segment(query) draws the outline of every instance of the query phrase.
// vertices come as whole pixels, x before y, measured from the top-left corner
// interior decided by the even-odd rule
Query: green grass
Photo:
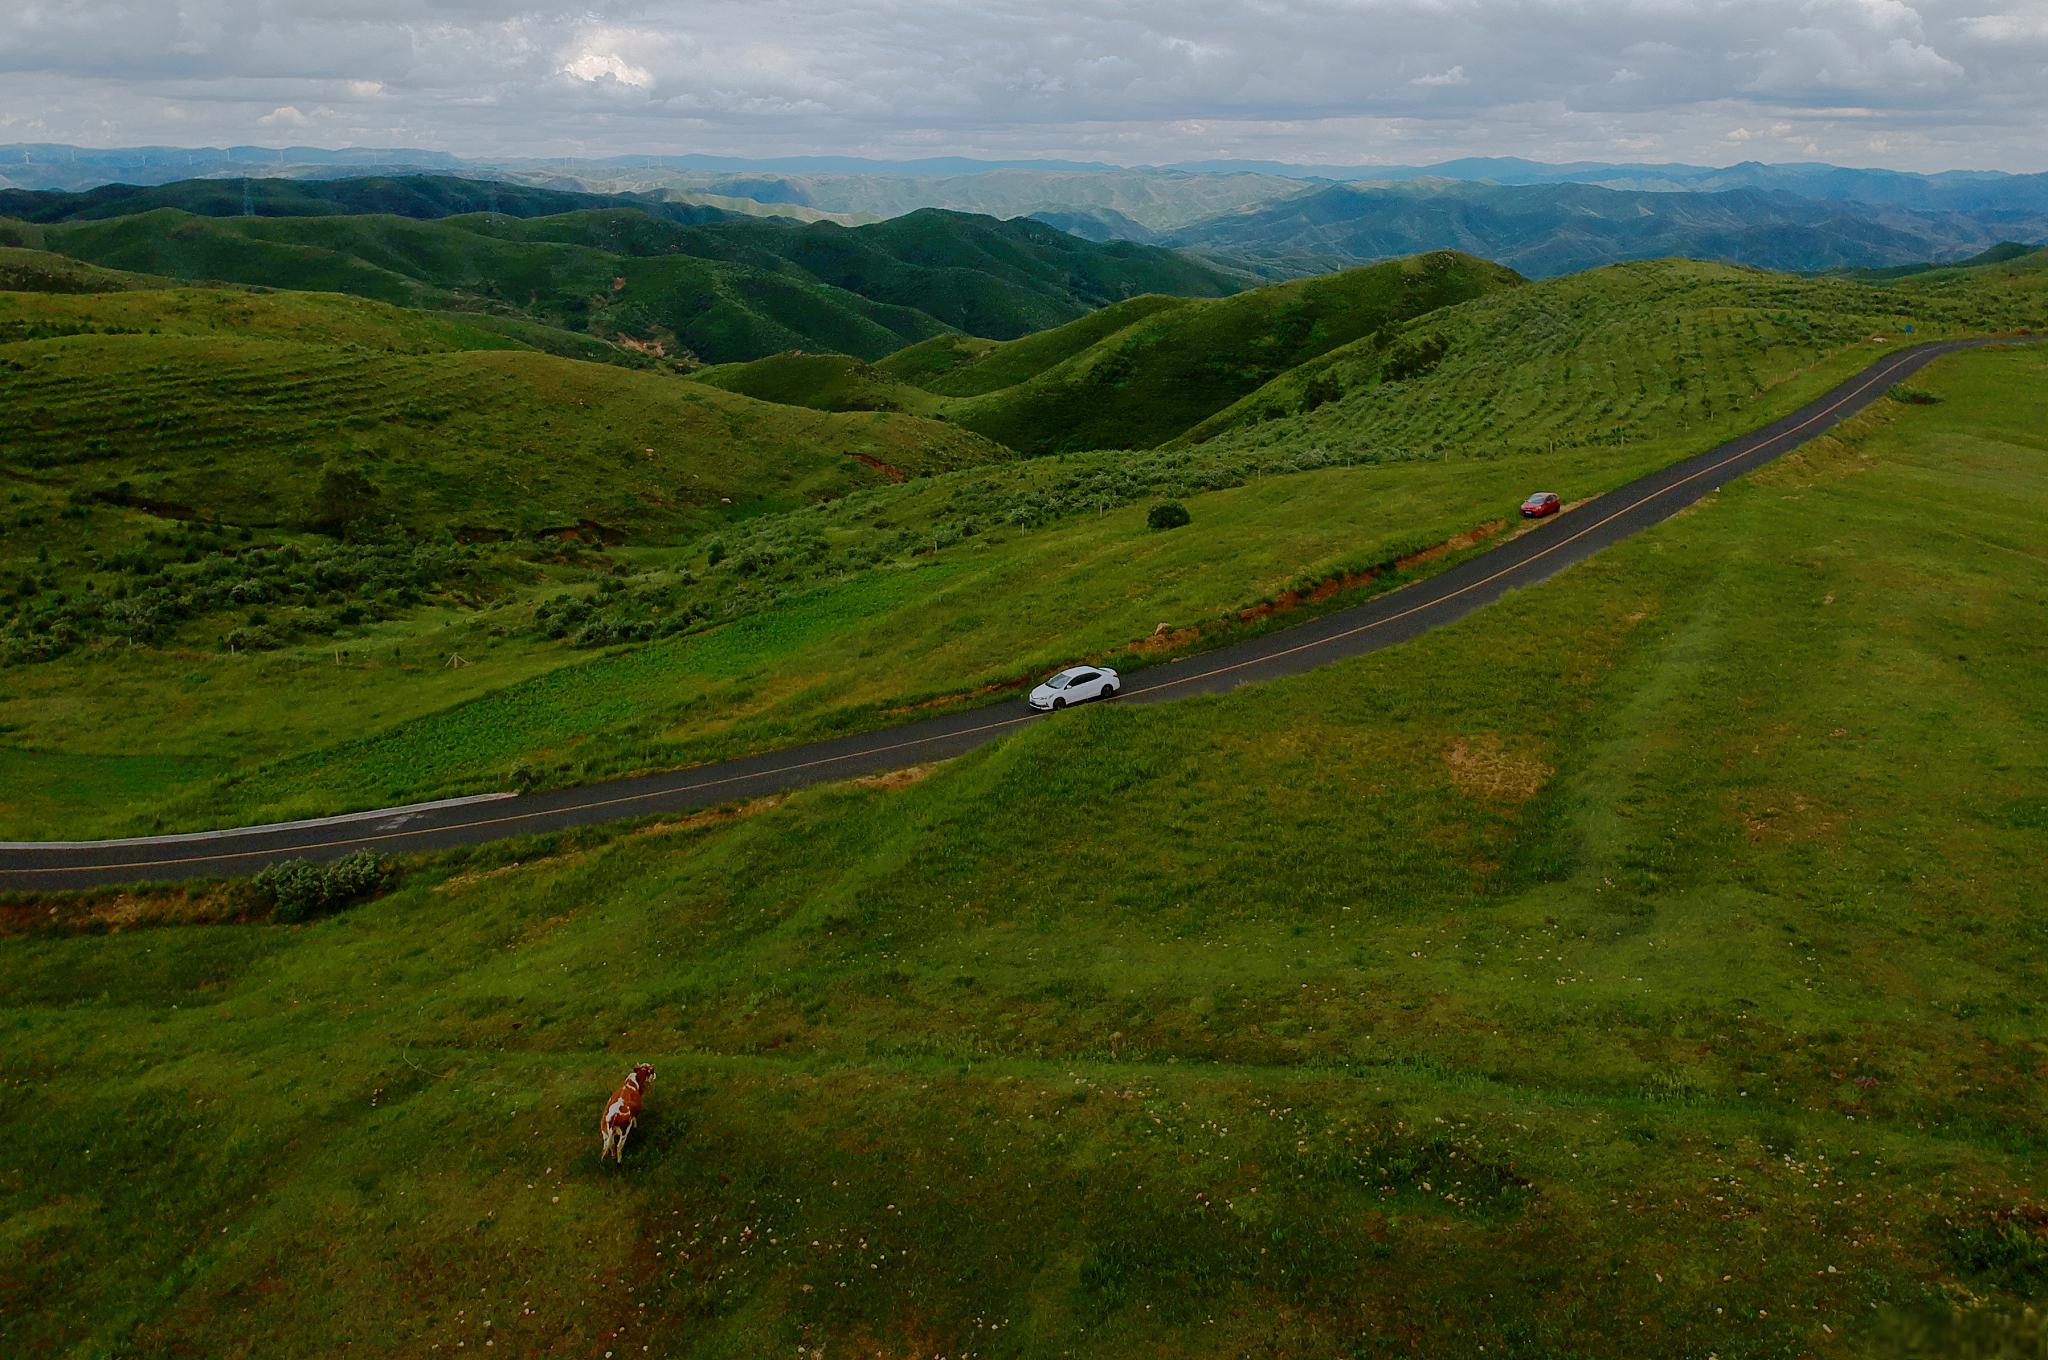
[[[360,465],[381,488],[380,507],[407,527],[528,534],[589,519],[631,536],[700,530],[732,515],[727,506],[778,507],[888,479],[859,454],[894,468],[928,472],[1000,454],[973,434],[890,413],[838,415],[770,405],[668,377],[555,358],[453,319],[328,298],[178,291],[75,301],[21,293],[0,298],[0,336],[57,330],[57,337],[6,345],[11,400],[0,411],[0,441],[18,499],[128,486],[130,495],[238,524],[291,524],[325,462]]]
[[[1217,300],[1141,296],[1040,333],[1000,343],[942,334],[859,371],[858,383],[828,359],[781,356],[711,374],[711,382],[758,397],[828,410],[890,408],[926,410],[1027,454],[1158,445],[1287,371],[1360,337],[1520,281],[1510,272],[1448,251],[1313,279],[1271,285]]]
[[[962,214],[925,212],[860,228],[749,219],[690,224],[667,219],[682,208],[594,207],[537,217],[474,212],[431,219],[370,212],[333,213],[323,200],[323,216],[203,216],[167,205],[120,216],[27,225],[0,236],[104,266],[195,281],[347,293],[401,306],[474,310],[657,350],[679,364],[740,362],[795,348],[874,358],[953,328],[1008,338],[1077,318],[1093,308],[1143,291],[1219,295],[1238,287],[1233,277],[1154,247],[1083,242],[1029,220],[1005,223]],[[227,199],[173,195],[171,200],[220,211]],[[453,206],[468,205],[485,186],[456,184]],[[410,197],[400,207],[429,211]]]
[[[86,294],[111,293],[123,290],[160,288],[170,285],[168,280],[102,268],[37,249],[7,245],[8,224],[0,221],[0,294],[19,291],[46,294]]]
[[[9,348],[77,377],[26,389],[76,396],[14,408],[24,448],[79,459],[0,492],[0,508],[19,528],[0,559],[0,603],[28,582],[34,604],[131,582],[109,564],[140,552],[171,582],[209,571],[234,541],[165,529],[142,505],[197,505],[234,524],[302,516],[321,457],[357,457],[413,532],[467,525],[488,540],[440,590],[383,596],[354,623],[337,591],[191,619],[141,648],[117,625],[106,643],[10,673],[0,704],[0,757],[55,770],[75,754],[82,774],[0,799],[0,825],[23,837],[185,829],[506,787],[521,763],[552,784],[695,761],[891,721],[911,705],[952,704],[1086,655],[1121,659],[1159,625],[1228,637],[1236,612],[1349,571],[1372,568],[1495,519],[1538,484],[1578,498],[1772,420],[1904,341],[1895,315],[1871,317],[1873,299],[1909,305],[1928,331],[1985,327],[2028,314],[2041,274],[2020,270],[1927,292],[1797,280],[1670,263],[1530,286],[1441,313],[1444,325],[1493,336],[1490,369],[1455,346],[1435,369],[1194,446],[1004,462],[892,484],[891,477],[991,455],[961,430],[899,414],[829,415],[526,353],[384,354],[381,347],[448,342],[448,320],[294,295],[165,306],[160,328],[221,332],[179,336],[80,336]],[[290,347],[262,347],[263,364],[224,374],[209,357],[260,346],[246,318],[354,339],[309,367]],[[143,324],[134,299],[44,300],[80,325]],[[145,756],[129,798],[93,795],[105,760]],[[1150,503],[1184,499],[1196,523],[1166,536],[1142,528]],[[589,520],[626,535],[624,543],[564,542],[532,534]],[[788,359],[797,384],[821,371],[871,381],[851,360]],[[121,346],[143,354],[114,388],[93,385]],[[1650,364],[1684,360],[1685,383],[1650,382]],[[231,639],[267,634],[271,651],[228,651]],[[280,468],[272,449],[309,450]],[[160,345],[197,346],[175,364]]]
[[[60,687],[102,691],[109,671],[68,666],[24,676],[18,701],[0,708],[21,747],[164,753],[230,748],[240,756],[232,774],[212,768],[117,804],[85,803],[51,824],[119,831],[263,821],[507,787],[522,763],[553,784],[747,753],[847,729],[885,724],[921,704],[967,701],[1090,655],[1127,668],[1156,658],[1132,649],[1156,632],[1219,625],[1228,637],[1241,607],[1384,564],[1510,514],[1535,472],[1520,463],[1440,463],[1400,469],[1339,469],[1272,478],[1188,500],[1196,522],[1185,531],[1150,533],[1140,504],[1035,535],[991,536],[904,568],[871,570],[785,597],[772,607],[715,628],[569,664],[561,650],[509,643],[473,626],[425,631],[426,663],[455,650],[501,683],[453,707],[425,707],[419,693],[445,693],[442,676],[385,662],[338,667],[316,647],[265,659],[222,657],[198,665],[222,690],[166,684],[161,698],[106,715],[84,739]],[[1608,452],[1545,461],[1543,475],[1603,483],[1640,469]],[[280,724],[238,708],[210,711],[221,692],[288,691],[299,717]],[[41,803],[6,810],[0,825],[49,813]],[[1410,574],[1391,570],[1368,588],[1391,588]],[[160,726],[166,708],[180,716],[171,730]]]
[[[1219,698],[1071,713],[910,783],[814,789],[734,817],[410,866],[390,894],[320,924],[91,929],[183,908],[176,900],[30,904],[0,947],[8,1298],[0,1328],[14,1353],[322,1354],[355,1348],[697,1353],[1158,1354],[1834,1357],[2029,1354],[2042,1250],[2041,966],[2043,517],[2048,515],[2048,354],[2018,351],[1946,358],[1921,378],[1938,405],[1892,404],[1584,566],[1410,645]],[[591,1127],[604,1094],[635,1059],[659,1064],[648,1120],[621,1170],[598,1167]]]
[[[920,389],[892,380],[864,361],[843,354],[818,355],[792,352],[741,364],[711,367],[692,375],[696,381],[766,401],[837,412],[888,410],[930,414],[939,411],[941,402]]]
[[[1001,349],[963,371],[966,385],[982,370],[1023,372],[1042,360],[1053,361],[1016,383],[949,404],[948,418],[1020,451],[1035,453],[1110,447],[1151,447],[1180,435],[1232,401],[1328,350],[1408,319],[1519,283],[1512,272],[1447,251],[1314,279],[1269,286],[1223,300],[1153,310],[1068,355],[1035,338],[1012,343],[1029,347],[1026,363],[1016,364]]]
[[[1692,261],[1656,261],[1591,270],[1426,315],[1396,334],[1367,338],[1292,369],[1190,431],[1191,443],[1224,437],[1236,445],[1419,441],[1450,447],[1532,450],[1597,440],[1636,441],[1678,430],[1739,430],[1760,393],[1860,344],[1892,345],[1915,339],[2048,324],[2048,250],[2022,260],[1908,280],[1889,286],[1793,276]]]
[[[979,396],[1021,384],[1150,317],[1188,306],[1186,299],[1149,295],[1101,308],[1067,324],[1007,342],[994,342],[947,334],[898,351],[874,366],[877,370],[908,385],[949,397]],[[1261,300],[1246,298],[1246,304],[1259,309]]]

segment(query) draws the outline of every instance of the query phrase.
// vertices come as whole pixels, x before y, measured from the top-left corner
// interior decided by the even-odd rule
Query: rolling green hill
[[[1122,242],[1088,243],[1031,220],[1004,222],[935,210],[857,228],[752,218],[697,222],[679,209],[569,194],[565,200],[598,206],[534,216],[561,203],[537,190],[519,214],[449,211],[486,204],[493,186],[429,178],[415,181],[280,182],[271,189],[273,208],[317,207],[318,216],[234,216],[221,184],[173,185],[129,195],[23,196],[16,213],[50,219],[15,226],[16,241],[100,265],[194,281],[345,292],[406,306],[467,309],[536,321],[684,361],[730,362],[797,348],[873,359],[952,328],[1007,339],[1058,324],[1138,293],[1222,296],[1241,286],[1238,276],[1162,249]],[[393,200],[401,213],[348,211]],[[107,217],[122,206],[147,210]]]
[[[727,524],[913,476],[1010,456],[969,431],[907,415],[821,413],[774,405],[666,376],[560,357],[499,328],[334,294],[155,287],[100,295],[0,291],[0,506],[10,527],[0,550],[0,665],[37,661],[112,643],[260,650],[416,613],[438,599],[464,607],[542,583],[550,564],[590,552],[688,541]]]
[[[1435,310],[1520,283],[1514,273],[1449,251],[1333,275],[1260,288],[1220,300],[1141,298],[1100,310],[1073,323],[1002,344],[944,335],[899,352],[873,367],[872,374],[949,398],[940,408],[947,419],[1031,455],[1092,448],[1153,446],[1173,438],[1264,383],[1329,350]],[[833,409],[838,385],[802,392],[786,368],[770,366],[757,376],[746,370],[720,375],[721,385],[766,398]],[[872,380],[861,388],[862,398],[912,410],[912,400],[902,393],[878,395]]]
[[[22,659],[0,704],[0,782],[22,791],[0,827],[188,828],[231,815],[260,820],[686,763],[886,721],[905,705],[959,704],[1081,654],[1149,661],[1232,634],[1243,611],[1397,583],[1409,557],[1442,566],[1536,485],[1581,497],[1770,421],[1907,339],[2048,321],[2042,271],[2018,260],[1887,287],[1665,261],[1497,290],[1340,348],[1324,390],[1312,359],[1196,441],[1020,460],[953,419],[965,399],[909,386],[903,373],[982,386],[989,360],[1054,374],[1073,362],[1074,336],[1049,335],[1028,364],[1006,346],[962,339],[870,366],[841,356],[786,355],[686,382],[553,360],[494,330],[330,296],[230,293],[202,305],[142,294],[16,301],[13,325],[69,328],[0,353],[31,398],[0,413],[15,474],[0,495],[13,528],[0,555],[0,634]],[[374,487],[358,536],[310,534],[330,465],[361,469]],[[335,563],[358,575],[413,542],[432,550],[402,586],[362,588],[372,607],[352,617],[346,584],[307,589]],[[1131,304],[1081,355],[1144,325],[1231,303]],[[1142,538],[1146,507],[1169,497],[1192,507],[1194,532]],[[205,607],[161,616],[130,601],[177,601],[193,582]],[[840,404],[907,409],[830,413],[787,404],[822,393]],[[449,528],[471,541],[460,560],[437,557]],[[717,390],[736,375],[777,402]],[[475,664],[444,672],[420,664],[454,652]],[[1172,648],[1141,646],[1165,622]],[[176,711],[175,737],[152,716]]]
[[[0,223],[0,292],[61,293],[105,293],[133,289],[169,287],[168,279],[103,268],[44,251],[7,243],[6,223]]]
[[[1976,331],[2048,325],[2048,250],[1972,268],[1911,276],[1889,285],[1791,276],[1694,261],[1660,261],[1611,266],[1487,296],[1338,348],[1288,372],[1187,432],[1190,443],[1224,436],[1235,447],[1301,447],[1363,442],[1424,449],[1457,447],[1531,451],[1590,442],[1630,443],[1679,424],[1708,429],[1795,370],[1800,354],[1933,331]]]
[[[790,352],[740,364],[705,368],[692,375],[695,381],[765,401],[827,411],[911,411],[920,414],[937,414],[944,403],[928,392],[893,380],[877,367],[846,355]]]
[[[1078,710],[956,761],[649,825],[398,864],[372,896],[329,918],[288,925],[247,889],[206,887],[18,902],[0,918],[0,1125],[14,1168],[0,1184],[12,1290],[37,1304],[0,1313],[9,1353],[316,1356],[340,1352],[884,1355],[1721,1357],[2007,1356],[2038,1349],[2045,1280],[2039,882],[2047,747],[2040,660],[2040,525],[2048,514],[2048,353],[1956,355],[1925,373],[1934,405],[1891,405],[1587,564],[1402,648],[1208,700]],[[659,1068],[623,1166],[600,1166],[592,1124],[634,1061]],[[1275,526],[1355,505],[1324,491]]]
[[[168,208],[208,217],[290,217],[371,214],[433,219],[472,213],[488,213],[525,218],[621,206],[676,222],[716,221],[728,215],[718,210],[643,196],[586,193],[489,180],[431,175],[401,175],[322,180],[239,177],[187,180],[158,185],[111,184],[78,193],[0,189],[0,216],[46,224],[106,219]]]
[[[693,383],[557,358],[457,320],[333,296],[174,290],[71,299],[0,294],[0,335],[29,337],[5,347],[10,399],[0,411],[0,445],[9,467],[28,482],[64,494],[126,486],[125,496],[236,524],[289,525],[324,463],[339,460],[364,470],[382,487],[379,508],[407,529],[523,533],[586,520],[634,537],[699,528],[724,516],[723,505],[781,506],[881,479],[875,465],[919,473],[987,459],[994,448],[962,429],[886,414],[834,415],[760,403]]]

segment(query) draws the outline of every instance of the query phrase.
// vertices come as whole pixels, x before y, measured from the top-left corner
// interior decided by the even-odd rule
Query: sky
[[[1464,155],[1709,163],[1816,160],[1907,169],[2048,170],[2048,0],[977,0],[647,0],[571,9],[472,0],[9,0],[0,28],[0,143],[429,147],[472,156],[663,154],[1057,157],[1139,165],[1226,157],[1324,164],[1419,164]]]

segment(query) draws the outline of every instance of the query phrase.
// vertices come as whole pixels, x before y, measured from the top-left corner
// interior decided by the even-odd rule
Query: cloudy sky
[[[1548,160],[1828,160],[1848,164],[2048,170],[2048,0],[1096,0],[648,0],[572,10],[473,0],[8,0],[0,25],[0,142],[423,146],[470,154],[672,153],[1057,156],[1136,164],[1227,156],[1329,163],[1415,163],[1468,154],[1513,154]]]

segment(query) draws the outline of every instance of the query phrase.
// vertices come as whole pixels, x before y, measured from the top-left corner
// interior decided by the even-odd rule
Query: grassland
[[[1297,367],[1188,432],[1193,443],[1229,435],[1237,445],[1399,440],[1532,452],[1556,443],[1653,439],[1659,430],[1737,429],[1754,394],[1810,363],[1805,357],[1858,344],[2048,324],[2048,249],[1974,269],[1943,272],[1885,287],[1836,279],[1803,278],[1701,262],[1659,261],[1594,270],[1423,317],[1397,333],[1366,338]]]
[[[1217,699],[1082,711],[918,778],[835,787],[645,831],[406,866],[387,895],[318,925],[113,926],[238,910],[238,898],[27,905],[0,946],[4,1258],[0,1328],[14,1353],[312,1354],[354,1349],[771,1353],[1606,1356],[1835,1357],[2035,1354],[2048,1267],[2039,888],[2048,744],[2041,699],[2048,355],[2022,350],[1946,358],[1920,379],[1936,405],[1892,405],[1556,580],[1401,649]],[[659,1064],[648,1120],[622,1169],[600,1169],[590,1126],[604,1092],[635,1059]]]
[[[1440,324],[1494,337],[1490,369],[1454,346],[1436,367],[1190,446],[1000,462],[898,483],[849,451],[914,471],[975,453],[959,429],[902,415],[823,415],[658,379],[548,361],[552,371],[620,394],[612,404],[524,406],[556,390],[523,378],[457,401],[433,394],[456,436],[410,444],[404,405],[369,406],[363,430],[329,432],[288,382],[251,420],[287,419],[287,447],[345,436],[381,450],[379,503],[412,508],[412,530],[449,523],[488,529],[463,557],[319,559],[342,582],[306,595],[284,565],[239,550],[227,501],[199,501],[221,520],[178,527],[143,507],[207,489],[196,460],[218,458],[228,489],[254,481],[267,445],[219,427],[223,393],[197,375],[190,408],[153,396],[118,439],[100,436],[83,395],[65,441],[25,433],[28,448],[86,448],[96,436],[124,458],[44,469],[33,506],[16,481],[17,553],[0,571],[26,614],[145,585],[111,563],[142,552],[162,589],[209,580],[228,600],[137,644],[129,605],[98,611],[102,641],[8,673],[0,699],[0,829],[19,837],[188,829],[507,787],[519,776],[554,784],[702,759],[887,721],[916,706],[964,704],[1081,655],[1139,665],[1440,568],[1456,554],[1399,566],[1432,544],[1472,541],[1536,484],[1584,497],[1784,413],[1903,341],[1902,314],[1930,330],[1991,328],[2041,314],[2040,271],[2007,266],[1963,290],[1868,289],[1673,262],[1533,286],[1440,313]],[[779,449],[820,449],[812,483],[752,482],[685,501],[674,488],[705,461],[655,468],[637,434],[678,388],[750,413],[764,467],[787,477],[805,466]],[[1166,536],[1143,529],[1145,508],[1163,497],[1185,500],[1196,524]],[[535,364],[541,355],[483,353],[405,358],[419,365]],[[298,514],[317,462],[267,476]],[[348,575],[400,582],[354,613]],[[910,451],[840,439],[875,428],[899,430]],[[700,457],[729,468],[734,448],[712,425]],[[276,507],[239,501],[231,510],[272,524]],[[232,603],[244,576],[266,602]],[[1293,615],[1265,617],[1272,600],[1294,601]],[[80,335],[41,348],[98,346]]]
[[[167,186],[80,207],[73,195],[16,195],[12,210],[56,220],[0,222],[0,243],[40,248],[106,267],[199,282],[347,293],[405,307],[478,311],[633,345],[687,365],[748,360],[796,348],[874,358],[954,328],[1008,338],[1076,319],[1092,309],[1145,291],[1214,296],[1236,290],[1237,277],[1156,247],[1082,241],[1033,221],[1006,222],[932,210],[858,228],[734,217],[698,209],[526,191],[502,185],[508,211],[456,211],[483,206],[495,186],[426,178],[404,183],[357,181],[361,206],[389,202],[394,211],[334,211],[359,204],[332,196],[348,186],[280,186],[278,207],[309,206],[316,216],[235,216],[229,186]],[[565,201],[596,205],[534,216]],[[136,210],[109,218],[95,213],[124,205]]]
[[[1060,327],[1000,344],[945,335],[920,343],[874,366],[874,376],[950,398],[937,408],[946,418],[1026,454],[1105,448],[1144,448],[1167,442],[1238,398],[1335,347],[1401,326],[1415,317],[1519,283],[1511,272],[1453,252],[1441,252],[1313,279],[1271,285],[1219,300],[1136,298]],[[760,396],[835,410],[845,386],[821,370],[808,391],[796,386],[788,369],[772,360],[721,375],[721,385]],[[887,399],[899,409],[915,409],[915,397],[899,390]],[[874,400],[872,381],[855,390],[861,400]]]

